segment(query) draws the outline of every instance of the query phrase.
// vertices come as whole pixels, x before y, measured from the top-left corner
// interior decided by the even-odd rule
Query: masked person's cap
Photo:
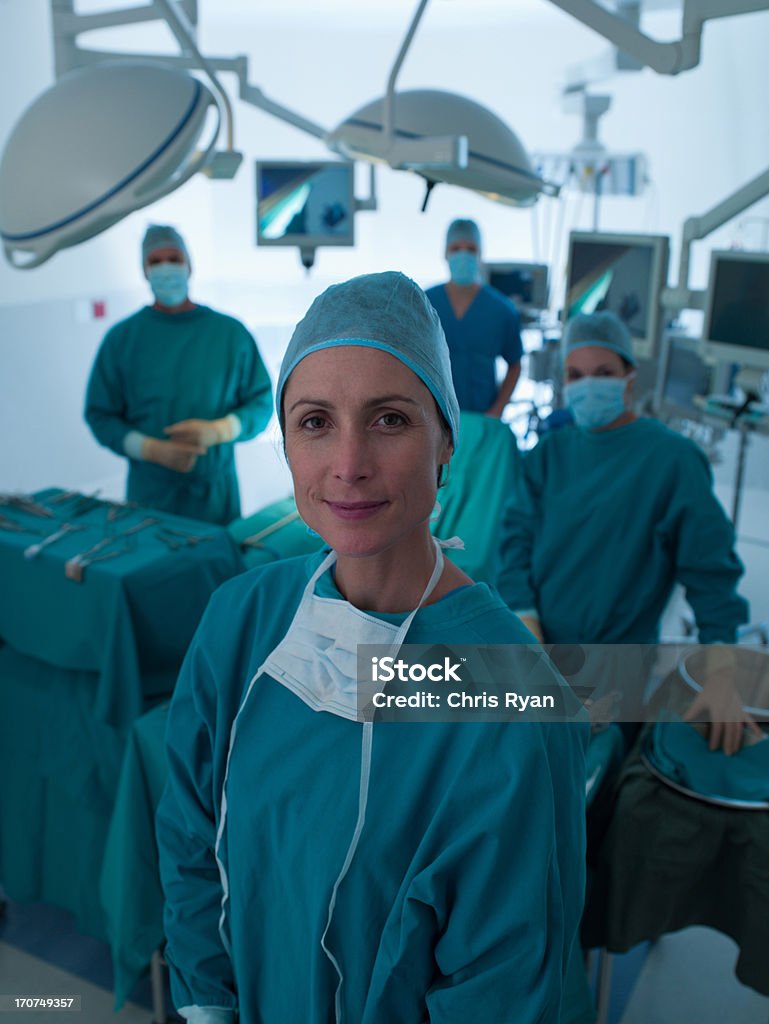
[[[172,226],[166,225],[151,224],[147,228],[141,245],[142,265],[145,266],[149,256],[158,249],[167,248],[175,248],[181,251],[189,265],[191,260],[184,240],[180,233]]]
[[[635,367],[637,361],[633,348],[632,338],[624,323],[613,313],[608,311],[589,314],[577,314],[566,323],[562,340],[562,359],[564,363],[571,352],[582,348],[596,346],[613,351]]]
[[[392,355],[413,371],[431,392],[451,431],[454,450],[458,447],[459,408],[453,384],[448,347],[439,318],[423,291],[413,280],[398,272],[385,272],[360,276],[329,288],[315,299],[307,313],[294,331],[282,362],[277,385],[277,406],[281,426],[284,430],[283,393],[289,376],[301,360],[311,353],[324,349],[343,346],[359,346],[377,348]]]
[[[447,230],[446,241],[446,248],[453,243],[463,241],[468,242],[473,242],[480,252],[481,244],[481,236],[480,231],[476,222],[470,219],[455,219],[449,226]]]

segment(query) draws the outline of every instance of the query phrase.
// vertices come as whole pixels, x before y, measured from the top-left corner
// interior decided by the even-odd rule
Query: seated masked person
[[[486,584],[476,584],[445,558],[429,530],[437,489],[458,441],[459,414],[443,330],[423,291],[400,273],[362,276],[324,291],[296,328],[283,361],[277,389],[277,407],[299,512],[327,545],[323,552],[254,569],[215,593],[186,658],[170,709],[167,737],[169,779],[157,816],[168,960],[175,1006],[192,1024],[333,1024],[444,1024],[475,1021],[539,1024],[558,1021],[563,977],[581,911],[584,883],[584,754],[587,726],[578,722],[383,721],[360,715],[356,694],[356,645],[369,642],[398,652],[402,644],[531,644],[532,636]]]
[[[758,729],[741,707],[729,682],[731,649],[739,625],[747,621],[748,605],[736,590],[744,569],[736,554],[733,528],[714,493],[711,469],[701,448],[655,419],[636,415],[631,406],[636,362],[628,329],[613,313],[578,314],[566,324],[563,339],[564,399],[576,422],[547,435],[523,457],[521,473],[505,514],[497,588],[503,599],[541,641],[556,645],[604,645],[588,649],[600,694],[610,693],[613,682],[624,695],[618,710],[628,744],[638,733],[646,675],[660,634],[660,622],[676,582],[682,584],[696,619],[700,642],[713,645],[705,686],[683,715],[690,720],[710,719],[710,746],[732,754],[741,746],[744,725]],[[632,664],[631,649],[619,645],[636,645]]]

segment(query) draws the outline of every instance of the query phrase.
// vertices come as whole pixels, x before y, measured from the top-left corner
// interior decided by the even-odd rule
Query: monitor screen
[[[665,355],[660,384],[660,396],[663,406],[681,416],[698,417],[702,410],[695,399],[707,397],[711,393],[712,385],[713,367],[704,362],[698,350],[697,339],[671,336],[665,343]]]
[[[354,245],[354,164],[337,161],[292,162],[259,161],[256,166],[257,216],[257,241],[259,245],[314,247],[335,245],[350,246]]]
[[[485,264],[489,285],[504,294],[519,306],[534,310],[545,310],[548,305],[548,283],[549,269],[547,265],[534,263],[491,262]]]
[[[709,355],[724,361],[762,368],[769,368],[769,253],[750,253],[739,251],[712,252],[710,280],[707,294],[703,336]]]
[[[669,252],[669,241],[666,236],[601,234],[572,232],[570,238],[564,318],[568,319],[578,313],[588,313],[610,310],[624,322],[633,338],[638,358],[650,359],[656,356],[661,317],[660,299],[667,280]]]

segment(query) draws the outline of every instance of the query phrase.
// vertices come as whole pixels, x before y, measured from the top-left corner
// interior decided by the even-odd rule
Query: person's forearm
[[[513,393],[520,377],[521,369],[521,364],[517,363],[510,366],[499,388],[494,402],[487,412],[488,415],[492,415],[497,417],[501,417],[507,404]]]
[[[89,428],[99,444],[119,455],[125,454],[124,442],[132,427],[119,415],[99,409],[86,409],[85,419]]]

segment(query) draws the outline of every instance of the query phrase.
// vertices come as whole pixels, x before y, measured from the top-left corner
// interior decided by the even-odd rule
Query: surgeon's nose
[[[372,472],[370,447],[365,436],[361,436],[358,432],[350,432],[340,431],[335,449],[333,467],[334,475],[344,483],[353,484],[368,478]]]

